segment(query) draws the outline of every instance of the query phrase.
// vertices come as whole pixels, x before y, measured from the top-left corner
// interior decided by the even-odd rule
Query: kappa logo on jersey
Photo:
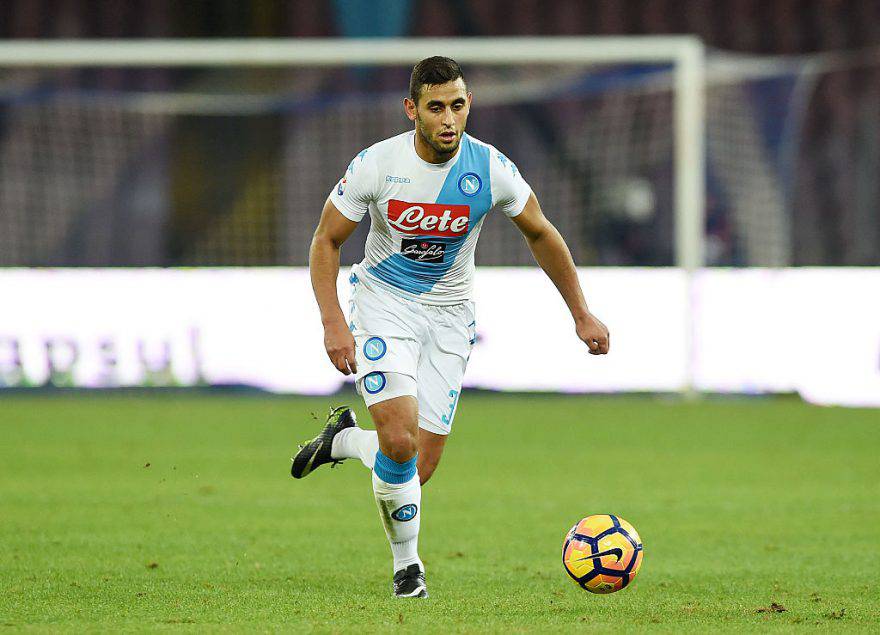
[[[386,175],[386,182],[393,183],[407,184],[411,183],[411,179],[407,177],[402,177],[390,175]]]
[[[419,239],[410,239],[404,238],[401,242],[401,255],[409,259],[421,262],[443,262],[446,247],[445,243],[426,241]]]
[[[503,166],[507,167],[509,162],[510,164],[511,172],[514,177],[518,175],[518,170],[514,163],[509,161],[509,160],[506,156],[497,151],[496,156]]]
[[[470,210],[470,205],[446,205],[431,203],[413,203],[392,199],[388,203],[388,216],[389,222],[392,227],[405,234],[454,237],[466,234],[469,228]]]

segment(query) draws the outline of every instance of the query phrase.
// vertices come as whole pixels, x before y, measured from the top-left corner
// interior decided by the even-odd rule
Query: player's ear
[[[404,106],[405,112],[407,116],[410,121],[415,121],[417,114],[417,107],[414,101],[407,97],[404,100]]]
[[[467,102],[469,108],[472,102],[473,93],[469,91],[468,91],[466,96]]]

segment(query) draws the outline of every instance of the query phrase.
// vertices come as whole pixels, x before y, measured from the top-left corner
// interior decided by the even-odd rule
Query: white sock
[[[335,459],[359,458],[368,469],[373,470],[376,453],[379,448],[377,433],[375,430],[365,430],[354,426],[338,432],[334,437],[331,449],[331,457]]]
[[[424,572],[424,566],[418,555],[418,535],[420,526],[421,506],[421,484],[417,473],[411,480],[401,484],[390,484],[378,477],[374,471],[372,477],[374,494],[391,548],[393,559],[393,570],[396,572],[416,562]]]

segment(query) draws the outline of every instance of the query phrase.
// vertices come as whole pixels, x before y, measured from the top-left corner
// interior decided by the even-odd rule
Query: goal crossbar
[[[14,40],[0,43],[0,66],[278,66],[313,66],[363,63],[367,65],[400,65],[441,51],[454,54],[456,59],[466,63],[503,64],[538,62],[565,64],[675,61],[693,55],[702,56],[702,43],[693,36],[644,36],[640,37],[520,37],[476,38],[372,38],[222,39]]]

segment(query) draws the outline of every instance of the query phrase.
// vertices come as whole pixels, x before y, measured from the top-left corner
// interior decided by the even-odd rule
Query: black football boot
[[[418,564],[413,564],[396,572],[393,578],[393,584],[395,596],[401,598],[428,598],[424,572],[420,569]]]
[[[299,450],[292,460],[291,475],[298,479],[305,477],[318,467],[327,463],[338,464],[345,459],[332,459],[331,454],[332,443],[336,434],[342,430],[356,425],[356,420],[353,411],[347,406],[341,406],[331,410],[327,418],[327,422],[321,432],[311,440],[299,446]]]

